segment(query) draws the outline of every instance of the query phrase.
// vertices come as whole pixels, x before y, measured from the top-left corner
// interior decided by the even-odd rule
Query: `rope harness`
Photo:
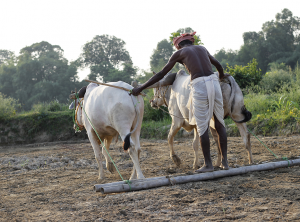
[[[156,98],[158,102],[158,99],[162,99],[164,103],[164,106],[165,104],[167,108],[168,106],[165,96],[168,90],[170,85],[166,86],[160,86],[160,84],[156,91],[154,95],[151,100],[150,99],[146,94],[146,96],[149,100],[151,102],[153,102]],[[165,109],[160,108],[160,106],[157,106],[157,108],[166,113],[172,116],[176,117],[180,119],[183,119],[188,120],[189,118],[180,117],[170,113],[170,112],[163,110]],[[165,88],[164,92],[163,89],[163,88]],[[162,90],[163,92],[163,93],[161,92]]]
[[[159,87],[157,88],[156,92],[153,97],[150,101],[151,102],[153,102],[155,98],[156,99],[162,99],[164,103],[164,106],[165,104],[167,108],[168,106],[168,104],[167,104],[165,96],[169,88],[169,85],[166,87],[162,87],[159,83]],[[163,90],[165,88],[164,92]]]
[[[83,101],[84,99],[83,98],[78,100],[78,104],[76,108],[75,109],[75,120],[76,130],[82,131],[84,129],[84,125],[82,125],[79,123],[77,118],[78,110],[81,109],[81,113],[80,118],[82,117],[82,107],[80,105],[81,102],[83,105]],[[76,107],[76,104],[75,105]]]
[[[252,131],[247,128],[247,129],[260,143],[271,152],[276,159],[278,159],[278,156],[270,149],[255,135]],[[288,161],[288,168],[290,165],[290,163],[287,157],[282,157],[282,159]]]

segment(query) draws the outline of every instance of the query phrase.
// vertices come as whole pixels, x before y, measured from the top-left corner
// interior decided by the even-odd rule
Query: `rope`
[[[75,109],[74,107],[72,118],[73,116],[73,122],[75,126],[75,130],[76,132],[80,132],[80,129],[76,122],[74,118],[76,114],[75,108],[76,110],[76,105],[74,105]]]
[[[247,128],[248,131],[254,136],[255,136],[256,139],[262,144],[274,155],[277,160],[278,158],[279,157],[263,143],[252,131]],[[290,167],[290,163],[287,157],[282,157],[282,159],[288,161],[288,167]]]
[[[128,180],[124,180],[116,165],[113,160],[104,144],[101,139],[96,130],[91,122],[91,121],[86,112],[83,106],[79,100],[78,94],[75,94],[77,98],[82,109],[87,117],[88,120],[96,134],[102,145],[105,149],[109,157],[116,169],[121,179],[126,182],[129,186],[130,192],[131,190],[131,182]]]

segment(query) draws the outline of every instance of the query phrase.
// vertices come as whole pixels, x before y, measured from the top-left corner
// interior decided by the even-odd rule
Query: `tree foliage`
[[[169,40],[173,46],[173,39],[176,37],[180,36],[181,34],[188,33],[192,33],[195,31],[192,28],[188,27],[179,29],[175,32],[171,33],[171,37],[170,35]],[[200,38],[200,35],[194,35],[194,40],[195,38],[194,45],[203,45],[203,44]]]
[[[76,63],[69,63],[63,56],[63,51],[60,46],[50,44],[50,43],[44,41],[23,48],[20,52],[20,56],[16,59],[16,64],[12,63],[5,64],[0,67],[0,92],[8,96],[18,99],[24,109],[30,109],[34,103],[43,102],[48,102],[55,100],[66,103],[71,89],[82,86],[78,81]]]
[[[150,64],[152,71],[158,72],[159,71],[166,65],[169,59],[175,51],[170,42],[166,39],[164,39],[158,43],[156,48],[157,49],[153,50],[153,53],[150,58]]]
[[[262,26],[262,30],[258,32],[245,32],[243,35],[244,45],[241,46],[240,50],[233,52],[232,50],[226,51],[223,49],[217,52],[215,56],[222,64],[227,63],[232,65],[234,64],[245,65],[255,57],[258,62],[259,68],[265,73],[268,69],[268,65],[273,62],[281,63],[285,63],[293,68],[300,59],[300,18],[293,15],[291,11],[287,9],[283,9],[281,13],[277,13],[274,20],[265,22]]]
[[[249,63],[245,66],[240,65],[236,65],[233,67],[227,65],[226,72],[233,76],[236,81],[241,88],[245,88],[248,86],[252,85],[256,85],[260,82],[262,78],[262,74],[261,70],[257,67],[258,65],[256,59],[253,59],[252,62]]]
[[[82,67],[90,67],[90,73],[89,78],[95,80],[103,80],[104,82],[121,81],[129,82],[133,79],[136,74],[136,69],[133,65],[129,53],[125,48],[125,43],[123,40],[119,39],[114,36],[104,35],[97,35],[89,42],[84,45],[82,51],[83,51],[78,61]]]
[[[190,33],[194,32],[192,28],[188,27],[187,28],[183,28],[179,29],[175,32],[171,33],[171,35],[168,39],[170,40],[164,39],[158,43],[156,49],[154,49],[152,54],[150,58],[150,62],[151,70],[157,72],[161,70],[167,63],[172,54],[175,52],[175,48],[173,46],[173,38],[179,36],[184,33]],[[194,44],[197,45],[202,45],[201,38],[200,40],[200,35],[196,35],[194,36],[195,40]],[[180,69],[184,69],[183,65],[177,64],[176,64],[172,70],[169,72],[176,72]]]
[[[15,56],[13,52],[8,50],[0,50],[0,65],[5,64],[3,63],[8,63],[12,58],[13,60]]]

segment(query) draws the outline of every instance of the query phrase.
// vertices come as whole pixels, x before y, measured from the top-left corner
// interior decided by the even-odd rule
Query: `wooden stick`
[[[233,176],[243,174],[250,172],[259,171],[270,170],[278,168],[300,165],[300,159],[296,159],[292,160],[288,160],[277,162],[273,162],[264,164],[254,165],[237,168],[233,168],[229,170],[223,170],[206,173],[182,176],[177,176],[171,177],[173,176],[150,178],[142,180],[131,180],[131,190],[127,183],[122,182],[122,183],[118,182],[114,183],[106,184],[95,185],[96,191],[104,193],[104,194],[111,193],[134,191],[153,188],[157,187],[164,186],[193,182],[208,180],[229,176]]]
[[[96,192],[100,192],[101,190],[101,188],[106,187],[114,186],[118,185],[127,184],[126,181],[117,181],[119,182],[115,182],[103,184],[98,184],[94,185],[94,189]],[[162,177],[157,177],[141,179],[130,180],[130,183],[137,183],[147,181],[161,179],[166,177],[164,176]]]
[[[98,84],[101,85],[103,85],[111,87],[121,89],[129,92],[132,90],[123,87],[112,85],[104,83],[102,83],[95,81],[85,79],[85,81]],[[145,96],[146,96],[146,94],[142,92],[141,91],[140,95]]]

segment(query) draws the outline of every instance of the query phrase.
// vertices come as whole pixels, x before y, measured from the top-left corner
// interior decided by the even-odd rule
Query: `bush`
[[[20,109],[21,105],[17,102],[19,101],[10,97],[7,97],[1,93],[0,94],[0,119],[3,119],[11,117],[15,115],[16,115],[17,109]]]
[[[31,110],[32,112],[41,113],[54,112],[63,111],[67,111],[68,109],[68,105],[59,103],[57,100],[55,100],[48,103],[41,103],[35,104],[33,105]]]
[[[258,68],[257,67],[258,64],[255,58],[251,62],[246,65],[248,66],[236,65],[234,67],[230,67],[227,63],[227,68],[225,69],[225,73],[226,72],[233,76],[236,81],[240,87],[241,88],[246,88],[247,86],[256,85],[260,82],[262,78],[262,74],[260,69]]]
[[[290,87],[293,80],[294,80],[294,76],[292,72],[287,71],[284,64],[278,64],[274,63],[276,64],[271,64],[271,71],[266,73],[262,79],[259,85],[264,89],[267,91],[271,92],[275,92],[282,88],[283,87],[289,88]]]

